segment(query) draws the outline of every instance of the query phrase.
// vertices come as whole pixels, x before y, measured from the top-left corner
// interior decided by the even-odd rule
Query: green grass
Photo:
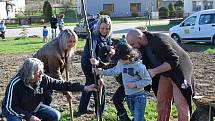
[[[214,46],[212,47],[211,45],[211,48],[209,48],[205,51],[211,53],[215,53],[215,47]]]
[[[157,119],[156,102],[156,100],[154,99],[149,99],[148,98],[147,103],[145,114],[145,118],[150,121],[156,121]],[[105,119],[105,121],[117,121],[117,117],[116,110],[114,106],[109,104],[106,109],[105,113],[103,115],[103,119]],[[64,111],[66,112],[62,112],[62,116],[60,121],[67,121],[71,118],[68,117],[70,116],[68,111]],[[177,113],[176,108],[174,105],[171,111],[171,117],[170,117],[171,119],[176,118],[177,118]],[[130,112],[126,104],[126,109],[130,118],[132,119],[131,113]],[[77,117],[76,115],[77,111],[75,111],[74,115],[75,121],[77,121]],[[96,121],[95,117],[90,120],[95,121]]]
[[[169,31],[169,27],[170,28],[178,24],[169,24],[163,23],[165,24],[158,24],[160,25],[154,24],[150,26],[147,26],[148,30],[151,31]]]
[[[7,40],[6,41],[0,40],[0,54],[13,54],[26,52],[33,53],[42,47],[45,44],[42,42],[42,38],[28,38],[16,40],[13,38],[7,38]],[[192,44],[192,46],[196,46],[196,50],[194,51],[202,52],[215,53],[215,46],[205,43],[187,43],[188,44]],[[85,44],[85,40],[83,39],[79,39],[77,46],[77,49],[83,48]]]
[[[33,53],[37,51],[39,49],[44,45],[42,38],[27,38],[23,39],[15,40],[15,38],[7,38],[7,40],[3,41],[4,40],[0,40],[0,54],[13,54],[22,53],[26,52]],[[85,41],[82,40],[84,39],[80,39],[80,41],[78,41],[77,48],[83,48],[85,44]]]
[[[189,53],[189,51],[194,52],[192,51],[197,52],[202,52],[211,53],[215,53],[215,46],[210,43],[200,43],[189,42],[185,43],[185,46],[188,46],[186,47]]]
[[[14,54],[18,53],[29,52],[33,53],[39,49],[40,48],[41,48],[44,43],[42,42],[42,38],[28,38],[24,39],[14,40],[14,38],[9,38],[8,40],[8,37],[6,41],[0,41],[0,54],[9,54],[13,53]]]

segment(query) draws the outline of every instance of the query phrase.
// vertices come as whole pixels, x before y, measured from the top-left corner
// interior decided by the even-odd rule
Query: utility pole
[[[157,8],[157,11],[159,11],[160,5],[160,0],[157,0],[156,4]]]

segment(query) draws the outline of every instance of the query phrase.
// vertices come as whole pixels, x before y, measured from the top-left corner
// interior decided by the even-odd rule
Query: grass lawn
[[[7,38],[7,40],[6,41],[0,40],[0,54],[9,54],[24,53],[26,52],[33,53],[35,52],[42,47],[45,43],[41,42],[43,41],[42,38],[27,38],[23,39],[15,40],[15,38]],[[77,48],[82,48],[84,47],[85,41],[83,39],[79,39],[77,46]]]
[[[33,53],[35,52],[45,44],[42,42],[42,38],[27,38],[23,39],[15,40],[15,38],[7,38],[7,40],[6,41],[0,40],[0,54],[9,54],[14,53],[12,54],[28,52]],[[202,51],[200,52],[204,52],[215,53],[215,46],[208,44],[195,44],[199,49],[200,47]],[[78,49],[83,48],[85,44],[85,40],[81,39],[79,39],[77,46]]]
[[[153,98],[154,99],[148,99],[147,102],[145,114],[145,118],[150,121],[156,121],[157,119],[156,102],[157,101]],[[114,105],[110,104],[112,105],[107,105],[105,113],[103,115],[103,119],[105,119],[105,121],[117,121],[117,113],[115,108]],[[67,111],[63,112],[62,111],[62,116],[60,121],[68,121],[70,118],[69,112]],[[171,111],[171,119],[177,118],[176,108],[174,105]],[[76,111],[75,109],[74,114],[75,121],[79,121],[77,119],[77,109]],[[132,119],[132,117],[130,111],[129,112],[128,108],[126,104],[126,108],[130,118]],[[94,121],[97,119],[93,118],[90,120]]]

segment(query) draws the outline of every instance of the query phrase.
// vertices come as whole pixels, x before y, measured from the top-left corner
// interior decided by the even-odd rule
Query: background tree
[[[169,16],[169,12],[168,8],[164,7],[161,7],[159,10],[159,19],[167,19]]]
[[[45,1],[43,7],[43,13],[45,21],[46,22],[48,22],[50,19],[52,15],[52,9],[51,4],[47,1]]]
[[[26,14],[30,16],[31,15],[33,15],[40,12],[42,9],[43,4],[44,2],[40,0],[36,0],[34,1],[26,1],[26,9],[25,7]],[[35,4],[36,1],[37,4]]]
[[[172,11],[170,12],[175,11],[175,8],[172,3],[169,3],[168,7],[169,11]]]
[[[169,3],[168,7],[169,11],[169,18],[175,18],[176,17],[175,14],[175,8],[172,3]]]
[[[174,5],[175,9],[178,10],[183,10],[184,3],[182,2],[184,1],[177,1]]]

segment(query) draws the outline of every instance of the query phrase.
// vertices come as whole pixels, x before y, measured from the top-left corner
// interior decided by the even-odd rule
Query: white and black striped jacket
[[[10,82],[7,87],[6,90],[2,105],[2,109],[7,111],[12,115],[14,115],[23,119],[29,120],[32,115],[31,113],[35,110],[42,101],[44,97],[47,90],[69,91],[75,92],[78,91],[84,91],[84,85],[80,85],[80,83],[62,82],[64,81],[57,80],[50,77],[46,75],[43,76],[41,83],[37,86],[33,88],[33,87],[24,84],[24,83],[21,77],[22,76],[16,75]]]

